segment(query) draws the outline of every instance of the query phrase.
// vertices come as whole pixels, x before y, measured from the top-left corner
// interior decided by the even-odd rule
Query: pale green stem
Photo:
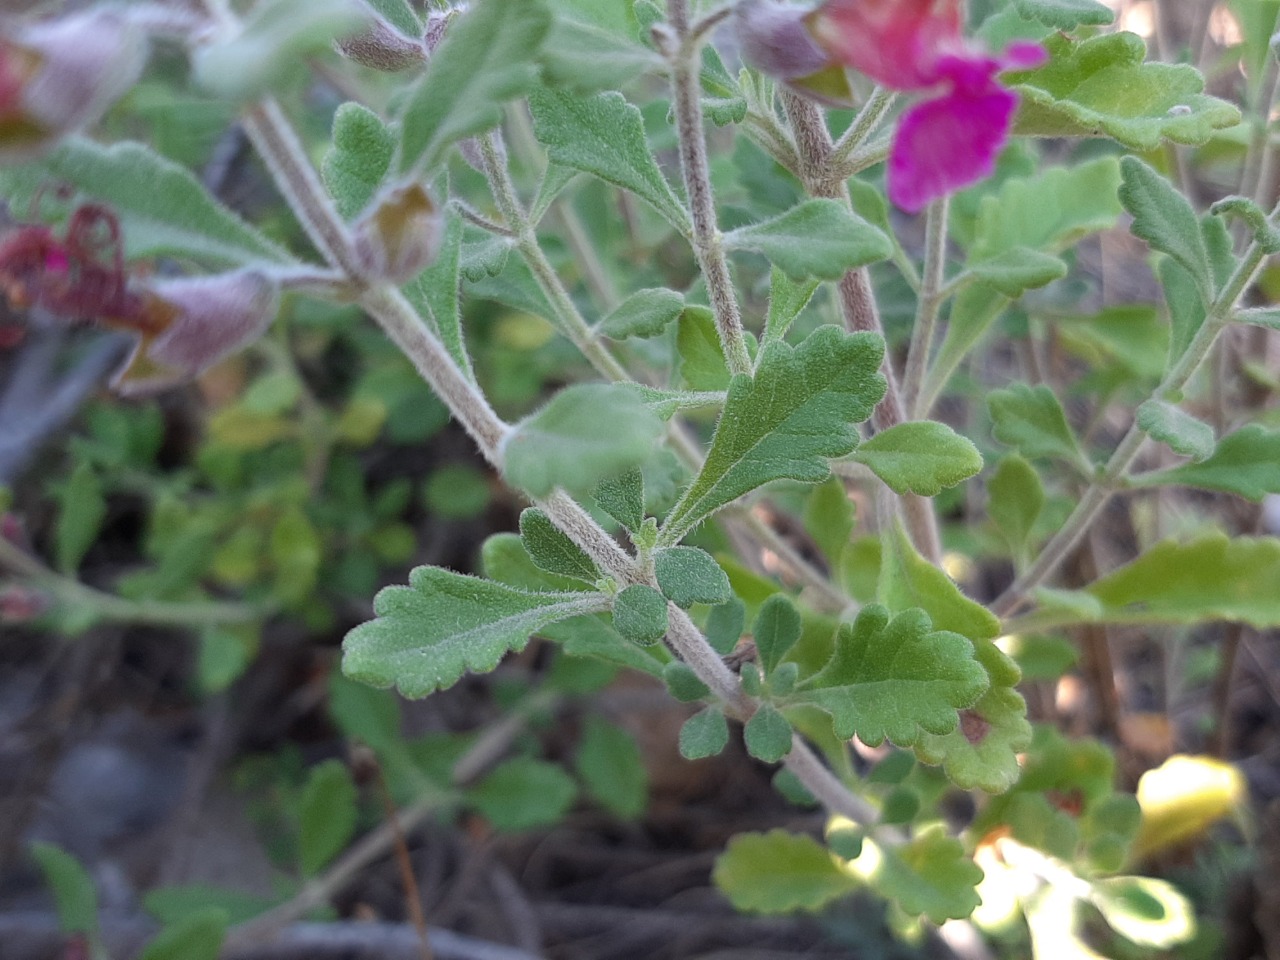
[[[1085,491],[1072,513],[1045,546],[1031,566],[993,602],[992,609],[999,617],[1008,617],[1027,597],[1028,593],[1052,574],[1076,546],[1101,512],[1135,460],[1146,438],[1135,422],[1117,447],[1105,467]],[[1209,315],[1178,362],[1168,373],[1154,395],[1154,399],[1176,403],[1188,382],[1211,352],[1221,333],[1229,324],[1240,298],[1259,272],[1267,256],[1256,241],[1250,247],[1215,303]]]
[[[175,602],[152,600],[131,600],[92,588],[74,579],[55,572],[7,540],[0,538],[0,569],[8,570],[30,586],[51,595],[55,600],[67,606],[91,611],[97,619],[119,623],[165,627],[198,628],[212,626],[241,624],[259,621],[270,615],[273,608],[242,603],[222,602]]]
[[[904,371],[902,387],[903,403],[908,416],[918,419],[925,415],[919,404],[921,388],[933,343],[943,298],[949,206],[949,194],[930,203],[926,216],[925,258],[916,316]]]
[[[718,226],[709,169],[698,73],[699,37],[691,34],[687,0],[668,0],[667,6],[670,34],[662,38],[671,74],[673,103],[682,173],[692,217],[694,251],[707,288],[720,340],[730,371],[735,374],[751,372],[752,368],[736,293],[731,278],[721,233]]]

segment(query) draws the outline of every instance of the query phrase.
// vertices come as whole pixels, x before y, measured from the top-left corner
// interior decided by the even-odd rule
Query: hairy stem
[[[708,163],[698,75],[701,36],[691,33],[687,0],[667,0],[669,26],[673,35],[666,38],[682,173],[692,217],[694,251],[707,287],[721,344],[732,373],[751,373],[752,366],[746,343],[740,310],[718,225]]]
[[[907,412],[913,419],[919,419],[924,414],[919,405],[920,392],[933,342],[943,298],[949,206],[949,194],[930,203],[926,216],[926,245],[924,266],[918,300],[917,313],[904,371],[902,390],[903,402]]]

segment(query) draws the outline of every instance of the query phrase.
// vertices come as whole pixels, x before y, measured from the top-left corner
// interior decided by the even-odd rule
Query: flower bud
[[[822,70],[832,62],[832,57],[813,39],[806,22],[810,10],[775,0],[741,0],[734,9],[733,20],[743,60],[751,66],[777,79],[790,80],[809,76]]]
[[[45,593],[20,583],[10,583],[0,586],[0,623],[25,623],[35,619],[49,610],[52,605],[51,598]]]
[[[363,32],[335,40],[338,50],[350,60],[373,69],[388,72],[395,72],[426,63],[428,48],[424,40],[410,38],[369,7],[369,27]]]
[[[56,19],[4,28],[0,36],[0,161],[24,160],[52,146],[58,139],[96,122],[138,79],[147,55],[146,38],[121,9],[98,8]]]
[[[441,212],[424,186],[416,181],[390,187],[376,197],[354,225],[354,248],[367,277],[402,283],[411,280],[436,258],[442,241],[443,219]]]
[[[112,388],[129,395],[153,392],[194,378],[215,364],[261,337],[275,317],[279,303],[279,283],[266,275],[252,269],[211,276],[160,281],[143,293],[149,317],[157,319],[156,332],[143,334],[127,362],[112,380]]]

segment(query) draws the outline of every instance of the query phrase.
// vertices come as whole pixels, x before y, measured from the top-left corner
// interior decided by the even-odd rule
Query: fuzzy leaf
[[[527,508],[520,514],[519,523],[521,540],[532,561],[541,569],[551,573],[591,583],[597,579],[598,574],[594,563],[571,539],[554,525],[544,512],[536,508]]]
[[[432,53],[425,71],[408,93],[401,120],[401,137],[398,167],[401,174],[436,168],[450,144],[479,134],[501,123],[503,103],[527,93],[537,83],[537,57],[552,20],[544,0],[478,0],[449,28],[438,48]]]
[[[893,848],[886,848],[871,840],[865,842],[863,854],[847,868],[880,894],[893,900],[910,916],[924,915],[935,924],[968,917],[981,901],[976,889],[983,876],[983,871],[966,853],[960,841],[947,835],[940,827],[927,829],[906,844]]]
[[[536,760],[529,757],[518,757],[501,764],[466,794],[468,802],[499,831],[516,832],[552,825],[566,814],[576,798],[577,788],[572,779],[557,765]]]
[[[644,812],[648,798],[648,778],[643,758],[634,738],[622,729],[592,716],[588,717],[576,759],[576,769],[589,795],[605,809],[623,819],[635,819]]]
[[[313,876],[347,845],[355,832],[357,813],[357,790],[346,765],[337,759],[323,762],[311,770],[304,788],[298,810],[299,822],[299,848],[302,871],[305,876]]]
[[[1027,704],[1013,686],[1017,681],[1017,669],[1011,669],[1007,657],[988,641],[976,645],[976,657],[991,679],[991,686],[973,706],[961,711],[959,725],[951,733],[943,735],[925,734],[915,746],[915,753],[923,762],[942,765],[947,776],[962,789],[980,789],[992,793],[1000,793],[1010,788],[1022,775],[1017,756],[1031,744],[1032,728],[1026,718]]]
[[[1240,537],[1230,539],[1220,534],[1212,534],[1184,543],[1168,540],[1157,544],[1134,561],[1090,585],[1086,591],[1103,604],[1102,621],[1189,624],[1210,620],[1242,621],[1260,629],[1280,625],[1280,539]]]
[[[958,633],[977,643],[993,639],[1000,634],[1000,621],[983,606],[965,596],[947,574],[917,553],[900,524],[892,524],[884,531],[879,584],[881,602],[894,613],[919,608],[927,613],[935,628]]]
[[[260,97],[283,82],[308,57],[330,47],[334,40],[361,32],[370,20],[367,14],[346,0],[258,0],[235,31],[224,37],[215,31],[212,42],[196,45],[191,56],[193,76],[202,87],[223,98],[243,102]]]
[[[645,497],[643,473],[639,468],[634,468],[614,477],[603,479],[593,493],[597,505],[631,532],[638,530],[644,521],[645,513]]]
[[[717,755],[727,746],[729,733],[726,719],[721,709],[710,705],[691,717],[682,725],[679,736],[679,750],[684,759],[695,760]]]
[[[828,850],[812,838],[779,830],[766,833],[746,833],[735,836],[717,859],[713,875],[714,882],[738,910],[758,913],[779,914],[800,910],[817,911],[832,901],[857,889],[857,882],[840,870]]]
[[[683,703],[690,703],[699,701],[711,694],[709,688],[686,663],[673,659],[663,667],[662,677],[673,697]]]
[[[760,705],[744,727],[744,740],[748,753],[753,757],[766,763],[778,763],[791,752],[793,733],[790,722],[771,704],[766,702]]]
[[[1240,310],[1235,314],[1235,320],[1273,330],[1280,330],[1280,309],[1273,307],[1264,307],[1260,308],[1251,308]]]
[[[27,210],[37,193],[54,180],[74,188],[80,198],[105,204],[119,217],[126,259],[176,258],[220,266],[238,266],[266,262],[294,263],[292,256],[214,198],[189,171],[139,143],[124,141],[107,147],[80,137],[71,137],[54,153],[26,165],[0,169],[0,192],[13,210]]]
[[[874,436],[859,447],[854,456],[855,460],[867,466],[897,494],[912,493],[928,497],[935,496],[945,488],[953,487],[981,471],[983,463],[981,455],[971,441],[959,435],[947,425],[934,421],[915,421],[896,425]]]
[[[377,192],[392,162],[397,138],[395,132],[387,127],[376,113],[356,102],[347,102],[340,105],[334,116],[331,147],[323,159],[321,171],[326,186],[334,199],[340,215],[345,219],[350,219],[363,210]]]
[[[737,644],[744,630],[746,621],[746,608],[742,600],[736,596],[727,603],[714,607],[708,615],[705,631],[708,642],[716,652],[725,655],[731,652]]]
[[[1164,177],[1137,157],[1129,156],[1121,160],[1123,180],[1119,193],[1120,200],[1134,218],[1130,229],[1134,236],[1147,242],[1153,249],[1167,254],[1184,267],[1192,276],[1206,301],[1213,296],[1212,271],[1199,220],[1187,199]]]
[[[668,601],[661,593],[646,585],[636,584],[623,589],[615,598],[612,609],[612,625],[624,639],[643,646],[650,646],[660,641],[666,634],[668,627]]]
[[[405,697],[422,697],[455,684],[465,671],[487,672],[495,668],[505,652],[522,650],[531,635],[548,625],[580,615],[600,611],[608,607],[605,598],[596,593],[534,593],[424,565],[411,572],[409,587],[392,586],[380,591],[373,604],[377,618],[351,630],[344,640],[343,671],[352,678],[379,687],[396,686]]]
[[[1026,460],[1016,454],[1003,458],[987,485],[988,499],[988,513],[1008,542],[1017,557],[1023,556],[1030,533],[1043,508],[1045,497],[1043,486],[1038,474]]]
[[[821,282],[812,278],[800,281],[794,281],[782,270],[774,266],[771,270],[770,296],[765,327],[764,340],[782,339],[793,322],[808,304]]]
[[[57,570],[65,574],[75,573],[88,549],[96,542],[107,513],[107,507],[101,479],[88,461],[82,461],[75,468],[60,493],[60,508],[55,526],[55,553]]]
[[[1129,32],[1104,34],[1080,41],[1056,34],[1043,41],[1051,56],[1050,62],[1034,71],[1005,75],[1005,79],[1020,96],[1021,102],[1014,129],[1017,135],[1060,137],[1108,135],[1131,149],[1145,151],[1156,149],[1163,139],[1185,144],[1203,144],[1218,130],[1240,123],[1239,109],[1224,101],[1204,94],[1204,77],[1192,65],[1146,62],[1146,48],[1141,38]]]
[[[547,148],[549,159],[554,163],[591,174],[609,183],[632,192],[648,203],[682,234],[691,233],[689,217],[684,205],[659,168],[649,148],[640,111],[619,93],[611,92],[584,97],[542,88],[530,93],[529,102],[537,138]]]
[[[761,665],[767,675],[773,673],[781,661],[800,638],[803,626],[800,614],[790,600],[782,594],[776,594],[764,600],[753,624],[753,634]]]
[[[967,269],[976,279],[986,283],[1006,297],[1016,298],[1026,290],[1042,287],[1067,275],[1068,269],[1066,264],[1061,258],[1025,247],[1019,246],[1001,252],[993,257],[970,264]]]
[[[815,484],[829,476],[829,459],[850,454],[859,444],[854,424],[866,419],[883,394],[886,384],[879,372],[884,343],[872,334],[849,334],[830,326],[818,329],[796,348],[777,341],[763,345],[754,377],[734,376],[705,466],[668,517],[661,534],[665,542],[675,543],[705,518],[742,495],[770,481],[787,478]]]
[[[219,960],[228,922],[227,911],[214,905],[194,911],[162,929],[138,956],[138,960]]]
[[[664,63],[657,53],[639,42],[640,26],[631,3],[601,3],[596,0],[551,0],[555,21],[542,54],[545,76],[550,84],[580,92],[593,92],[600,89],[616,89],[638,74],[661,68]]]
[[[728,602],[733,596],[728,577],[710,554],[698,548],[683,546],[662,549],[655,555],[654,566],[655,577],[664,595],[679,607],[686,608],[698,603],[717,605]]]
[[[1130,482],[1143,486],[1180,485],[1229,492],[1256,502],[1269,494],[1280,493],[1280,431],[1269,430],[1258,424],[1249,424],[1221,439],[1210,456],[1202,460],[1171,469],[1133,477]]]
[[[700,391],[727,391],[731,377],[721,346],[712,313],[708,308],[696,305],[685,308],[679,319],[676,342],[678,357],[677,369],[679,382],[688,389]]]
[[[1014,7],[1023,18],[1036,20],[1056,30],[1070,31],[1081,25],[1102,26],[1112,23],[1115,18],[1115,12],[1096,0],[1014,0]]]
[[[796,282],[812,277],[832,281],[840,279],[848,270],[890,257],[893,252],[892,244],[881,231],[834,200],[820,199],[807,201],[775,218],[732,231],[724,237],[725,245],[731,249],[744,249],[759,252]]]
[[[1033,387],[1023,384],[1015,384],[1008,388],[995,391],[988,396],[988,406],[994,425],[994,434],[999,441],[1015,448],[1029,459],[1046,458],[1063,460],[1073,465],[1081,465],[1087,463],[1060,404],[1052,390],[1042,385]]]
[[[649,338],[658,336],[672,323],[679,318],[685,307],[684,297],[675,291],[663,288],[639,290],[630,296],[600,321],[598,328],[600,333],[612,339],[619,340],[631,337]]]
[[[1173,405],[1152,398],[1141,405],[1137,413],[1137,425],[1156,441],[1165,443],[1178,454],[1189,457],[1198,462],[1203,461],[1213,453],[1215,446],[1215,439],[1213,428]]]
[[[404,288],[405,295],[423,318],[431,325],[451,356],[468,378],[474,380],[474,375],[464,339],[459,292],[464,230],[461,217],[451,211],[447,217],[444,235],[439,252],[434,261]]]
[[[815,705],[832,715],[835,734],[842,739],[858,738],[874,747],[887,739],[898,746],[914,745],[925,733],[946,734],[957,728],[959,710],[973,705],[989,687],[986,673],[973,658],[973,643],[957,633],[933,630],[931,620],[923,610],[909,610],[890,619],[887,609],[878,605],[864,607],[852,624],[842,624],[837,633],[835,650],[826,667],[801,684],[793,700]]]
[[[639,394],[623,385],[583,384],[562,389],[545,406],[517,426],[502,444],[503,471],[509,482],[539,498],[547,495],[558,485],[570,490],[589,490],[606,477],[620,474],[646,461],[665,428],[661,420],[651,412]]]

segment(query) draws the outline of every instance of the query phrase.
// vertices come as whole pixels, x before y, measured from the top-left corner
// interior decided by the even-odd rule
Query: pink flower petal
[[[909,109],[901,118],[888,162],[888,195],[893,203],[908,212],[918,212],[935,199],[985,178],[994,171],[995,159],[1005,142],[1018,100],[1016,95],[990,82],[985,91],[959,90],[921,103]]]
[[[899,90],[927,89],[939,80],[934,66],[942,54],[963,50],[961,1],[957,0],[828,0],[812,16],[810,23],[815,39],[835,57],[884,85]]]

